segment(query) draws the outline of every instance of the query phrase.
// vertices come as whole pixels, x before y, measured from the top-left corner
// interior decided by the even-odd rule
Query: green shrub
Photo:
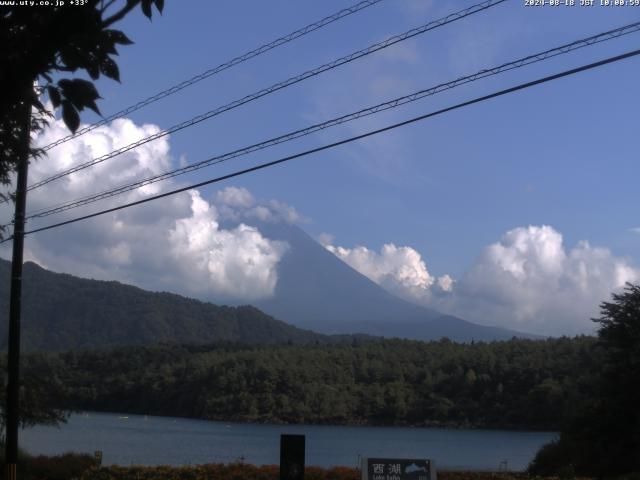
[[[571,456],[571,452],[567,451],[564,442],[556,440],[544,445],[536,454],[528,469],[529,474],[537,476],[559,476],[563,477],[572,476],[567,474],[573,468],[570,462]],[[560,474],[565,473],[565,476]]]
[[[69,480],[81,477],[86,472],[96,465],[93,457],[86,454],[68,453],[56,456],[33,456],[20,449],[18,459],[18,475],[21,480]],[[4,445],[0,445],[0,465],[3,475],[5,470],[5,454]]]
[[[95,466],[95,461],[93,457],[87,454],[68,453],[61,455],[48,457],[44,455],[28,457],[19,465],[19,469],[22,473],[21,477],[30,480],[67,480],[78,478],[90,469]]]

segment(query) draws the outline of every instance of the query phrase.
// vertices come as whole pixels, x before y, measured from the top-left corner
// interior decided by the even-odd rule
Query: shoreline
[[[496,471],[505,459],[510,470],[523,471],[541,446],[553,440],[556,432],[445,429],[440,428],[382,427],[361,426],[249,424],[211,421],[173,417],[148,417],[118,412],[86,412],[73,415],[60,429],[53,427],[37,427],[23,431],[21,445],[32,454],[58,455],[68,451],[87,452],[102,451],[104,465],[175,465],[204,464],[212,462],[235,462],[244,456],[244,461],[259,465],[277,463],[279,456],[279,443],[281,434],[301,434],[307,437],[307,464],[327,467],[332,465],[355,466],[359,456],[389,456],[418,458],[425,456],[434,459],[439,467],[458,470]]]
[[[525,425],[504,424],[499,426],[493,425],[461,423],[457,422],[426,422],[421,424],[369,422],[351,423],[338,423],[322,422],[312,423],[308,422],[300,423],[269,421],[243,420],[223,418],[205,418],[181,416],[173,414],[164,414],[133,412],[122,412],[94,410],[69,410],[70,415],[98,414],[111,415],[121,417],[129,416],[201,421],[239,425],[278,426],[285,426],[340,427],[365,428],[395,428],[453,430],[464,430],[506,432],[525,432],[558,433],[561,428],[537,428]]]

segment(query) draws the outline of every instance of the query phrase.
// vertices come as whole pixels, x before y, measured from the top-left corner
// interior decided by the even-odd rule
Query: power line
[[[29,186],[29,190],[37,188],[50,182],[107,160],[149,142],[192,126],[203,121],[277,91],[350,62],[368,55],[410,38],[487,9],[507,0],[488,0],[451,14],[398,35],[390,37],[385,40],[298,75],[222,106],[188,120],[175,125],[167,129],[116,150],[97,158],[81,164],[49,177]]]
[[[382,1],[383,0],[365,0],[322,19],[256,48],[219,65],[194,76],[122,110],[102,119],[75,132],[42,147],[45,151],[91,131],[116,119],[123,117],[148,105],[180,91],[205,79],[292,41],[350,15],[365,9]]]
[[[222,106],[171,127],[167,129],[111,152],[107,154],[58,173],[29,186],[27,190],[32,190],[53,181],[107,160],[149,142],[192,126],[213,117],[307,79],[318,75],[408,39],[482,11],[504,2],[507,0],[487,0],[485,1],[400,34],[390,37],[385,40],[316,68],[303,73]]]
[[[201,182],[143,199],[50,225],[25,232],[25,235],[44,231],[92,218],[156,200],[193,189],[208,185],[273,166],[359,140],[433,117],[452,111],[511,93],[599,67],[639,55],[640,55],[640,48],[629,52],[548,76],[524,83],[442,109],[368,132],[282,158]],[[0,243],[4,243],[13,237],[9,237]]]
[[[464,76],[451,81],[379,104],[276,137],[186,166],[137,181],[126,184],[78,199],[62,203],[54,207],[48,207],[29,213],[26,219],[40,218],[65,211],[99,201],[108,198],[148,185],[233,159],[273,146],[299,138],[325,129],[400,106],[474,81],[552,58],[588,46],[614,39],[627,34],[640,31],[640,21],[621,27],[515,60],[489,69],[485,69],[471,75]]]

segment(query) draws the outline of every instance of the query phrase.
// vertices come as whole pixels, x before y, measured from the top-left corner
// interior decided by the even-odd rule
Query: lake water
[[[437,468],[454,469],[496,470],[505,466],[512,471],[525,469],[539,447],[556,437],[555,432],[538,432],[420,428],[327,426],[240,424],[166,417],[158,417],[102,413],[73,414],[66,425],[59,427],[37,427],[20,431],[20,446],[33,454],[58,454],[70,451],[92,453],[97,450],[103,451],[103,464],[136,465],[181,465],[211,463],[226,463],[240,460],[257,465],[279,463],[279,438],[282,433],[306,434],[306,465],[356,467],[359,456],[383,457],[429,458],[435,461]]]

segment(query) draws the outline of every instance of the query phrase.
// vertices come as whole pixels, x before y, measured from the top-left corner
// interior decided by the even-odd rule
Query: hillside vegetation
[[[112,281],[87,280],[70,275],[50,272],[28,261],[24,267],[22,338],[23,349],[57,351],[81,348],[93,348],[129,345],[147,345],[165,341],[181,343],[202,343],[220,341],[241,341],[245,343],[304,343],[316,341],[323,343],[341,340],[298,328],[277,320],[252,306],[228,307],[199,301],[174,294],[151,292]],[[0,344],[6,345],[9,290],[10,262],[0,260],[0,313]]]
[[[54,386],[57,393],[50,396],[59,408],[137,413],[247,422],[400,425],[436,425],[502,428],[558,429],[565,417],[588,392],[591,384],[590,373],[597,356],[593,337],[577,337],[540,341],[522,340],[488,343],[456,344],[446,340],[428,343],[402,340],[370,341],[339,345],[314,345],[243,346],[239,345],[126,347],[105,351],[72,352],[59,354],[32,354],[25,359],[25,372],[33,378],[41,377]]]

